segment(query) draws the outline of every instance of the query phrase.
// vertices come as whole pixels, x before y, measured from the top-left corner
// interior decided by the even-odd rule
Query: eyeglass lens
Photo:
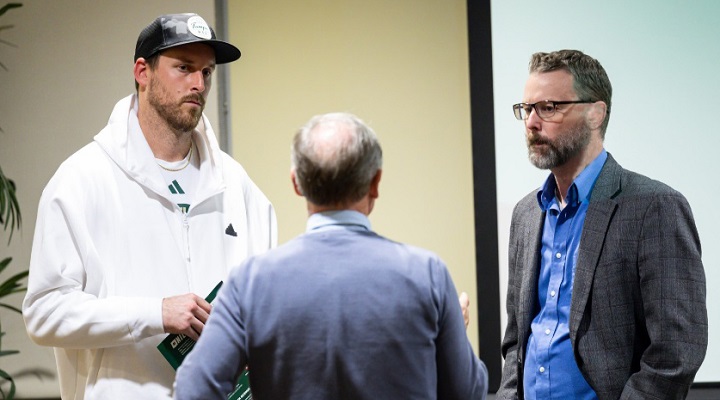
[[[540,118],[548,118],[554,115],[556,109],[556,105],[551,101],[542,101],[532,104],[522,103],[514,105],[514,113],[517,119],[524,120],[528,118],[531,112],[534,108],[536,112]]]

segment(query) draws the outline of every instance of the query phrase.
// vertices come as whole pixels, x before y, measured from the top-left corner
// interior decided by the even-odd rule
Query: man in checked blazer
[[[530,161],[537,167],[552,172],[540,189],[529,194],[516,205],[512,218],[509,249],[509,278],[507,298],[508,323],[501,349],[505,360],[498,399],[684,399],[705,355],[708,337],[706,289],[700,242],[689,204],[682,194],[662,183],[622,168],[602,146],[611,108],[612,87],[600,62],[578,51],[566,50],[535,54],[531,58],[523,102],[513,106],[516,117],[524,122]]]

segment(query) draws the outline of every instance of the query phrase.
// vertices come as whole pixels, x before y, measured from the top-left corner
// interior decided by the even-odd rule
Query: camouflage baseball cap
[[[134,58],[135,62],[139,57],[148,58],[166,49],[191,43],[204,43],[214,48],[217,64],[229,63],[238,59],[241,55],[240,50],[231,44],[217,39],[214,31],[208,25],[203,18],[196,14],[190,13],[183,14],[172,14],[162,15],[158,17],[140,33],[137,41]]]

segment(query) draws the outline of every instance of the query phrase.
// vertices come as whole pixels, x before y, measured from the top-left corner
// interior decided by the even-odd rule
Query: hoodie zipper
[[[189,232],[190,227],[187,212],[182,212],[182,226],[183,226],[182,230],[183,246],[185,253],[184,255],[186,260],[188,263],[191,261],[190,256]]]

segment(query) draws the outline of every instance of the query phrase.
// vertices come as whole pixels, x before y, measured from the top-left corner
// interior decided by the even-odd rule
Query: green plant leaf
[[[0,167],[0,223],[3,227],[3,231],[9,230],[8,245],[11,242],[14,230],[20,228],[22,219],[18,202],[16,196],[16,188],[14,182],[6,177]],[[25,283],[20,281],[28,276],[28,271],[24,271],[14,275],[0,283],[0,298],[8,295],[26,290]],[[0,369],[0,396],[5,400],[11,400],[15,397],[16,387],[13,378],[4,370]],[[2,329],[2,324],[0,320],[0,357],[19,353],[19,350],[2,350],[2,344],[1,340],[5,333]],[[12,9],[22,7],[22,3],[12,2],[0,7],[0,17]],[[0,260],[0,274],[5,271],[13,258],[8,257]],[[0,306],[16,312],[21,313],[19,309],[8,304],[0,303]],[[0,31],[11,29],[13,25],[8,24],[0,26]],[[0,39],[0,44],[18,47],[6,40]],[[0,61],[0,68],[7,70],[6,66]],[[9,388],[5,389],[9,381]]]
[[[1,16],[11,9],[16,8],[22,7],[22,3],[8,3],[0,9],[0,16]]]
[[[11,310],[20,314],[22,314],[22,311],[19,309],[13,306],[9,305],[5,303],[0,303],[0,307],[5,308]]]
[[[0,378],[9,381],[10,385],[10,387],[7,393],[4,393],[6,392],[0,390],[5,400],[11,400],[14,398],[15,392],[15,384],[13,379],[8,373],[1,369],[0,370]]]
[[[0,16],[1,16],[11,9],[20,7],[23,5],[20,3],[8,3],[0,9]],[[17,47],[17,46],[9,42],[0,39],[0,43],[2,43],[13,47]],[[0,30],[8,29],[13,27],[12,25],[0,26]],[[8,68],[0,61],[0,67],[7,72]],[[0,127],[0,133],[2,130]]]
[[[2,273],[4,269],[8,266],[12,259],[12,257],[8,257],[0,261],[0,273]]]
[[[19,282],[28,276],[29,271],[25,270],[27,271],[22,271],[12,276],[0,284],[0,298],[4,297],[10,294],[16,293],[22,291],[26,289],[23,282]]]
[[[8,243],[10,243],[14,229],[19,229],[21,225],[21,215],[18,202],[15,194],[16,190],[14,182],[6,177],[0,166],[0,223],[2,223],[4,230],[10,229],[10,233]]]
[[[2,171],[2,169],[0,166],[0,222],[5,226],[3,215],[5,212],[6,204],[9,204],[9,199],[7,199],[9,195],[9,191],[12,189],[8,187],[9,183],[9,180],[7,180]]]

